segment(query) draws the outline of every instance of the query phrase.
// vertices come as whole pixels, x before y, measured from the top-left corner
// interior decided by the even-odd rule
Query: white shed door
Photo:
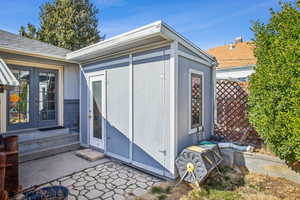
[[[92,76],[89,78],[90,98],[89,109],[90,131],[90,145],[101,149],[104,149],[104,143],[105,119],[104,112],[105,114],[105,82],[104,75],[98,75],[96,76]]]
[[[168,152],[166,148],[165,141],[168,123],[166,121],[166,116],[165,91],[165,83],[166,79],[164,71],[165,71],[164,61],[159,61],[139,63],[134,64],[133,73],[134,86],[133,87],[133,121],[134,125],[133,132],[133,137],[132,158],[134,164],[144,169],[152,171],[159,174],[164,175],[165,169],[165,159]]]

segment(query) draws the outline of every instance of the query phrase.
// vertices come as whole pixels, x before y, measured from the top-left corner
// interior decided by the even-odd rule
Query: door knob
[[[159,150],[159,152],[164,153],[162,154],[166,155],[167,151],[165,150]]]

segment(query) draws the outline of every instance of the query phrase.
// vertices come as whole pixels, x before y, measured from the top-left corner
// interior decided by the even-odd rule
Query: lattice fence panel
[[[247,85],[243,84],[242,86],[239,82],[226,80],[218,80],[216,87],[217,113],[217,123],[215,126],[215,134],[219,136],[223,136],[226,141],[234,142],[238,142],[244,144],[251,144],[256,146],[260,146],[262,141],[255,130],[250,124],[247,115],[247,100],[248,96],[247,89]]]

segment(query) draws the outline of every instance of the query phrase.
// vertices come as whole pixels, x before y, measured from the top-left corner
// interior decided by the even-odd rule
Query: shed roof
[[[10,50],[18,52],[22,52],[43,56],[56,58],[64,60],[67,53],[71,52],[72,51],[63,48],[57,47],[53,45],[43,42],[37,40],[31,39],[15,34],[2,30],[0,30],[0,49],[5,50]]]
[[[254,55],[254,50],[255,46],[253,42],[238,42],[238,43],[220,46],[208,49],[208,53],[216,57],[217,60],[219,64],[217,69],[225,69],[238,67],[247,66],[252,66],[256,64],[256,59]]]
[[[188,40],[178,33],[168,25],[162,21],[158,21],[147,25],[108,39],[83,48],[73,52],[67,54],[67,59],[70,60],[82,63],[86,62],[90,60],[105,56],[113,55],[114,54],[135,48],[141,47],[147,43],[154,44],[160,42],[166,41],[170,42],[176,40],[189,49],[200,56],[205,60],[210,63],[215,62],[215,58],[211,56],[207,53]]]

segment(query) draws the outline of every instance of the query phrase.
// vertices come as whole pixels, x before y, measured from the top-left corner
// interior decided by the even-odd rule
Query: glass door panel
[[[25,124],[29,124],[30,120],[31,120],[30,113],[30,101],[29,99],[31,86],[30,81],[30,71],[23,70],[19,69],[13,69],[12,72],[15,76],[18,81],[19,81],[20,85],[9,90],[8,91],[8,124],[12,126],[21,126]]]
[[[89,119],[90,117],[90,144],[95,147],[103,149],[103,144],[104,122],[104,118],[103,114],[105,109],[104,96],[105,95],[104,90],[104,77],[101,75],[102,76],[98,76],[90,77],[90,106],[89,110],[90,114]]]
[[[102,103],[101,94],[101,88],[102,82],[100,81],[95,81],[93,82],[92,83],[93,102],[93,137],[98,139],[102,139],[102,122],[101,107]]]
[[[38,120],[40,125],[46,126],[53,125],[57,124],[57,72],[53,70],[51,71],[40,70],[38,74]]]

